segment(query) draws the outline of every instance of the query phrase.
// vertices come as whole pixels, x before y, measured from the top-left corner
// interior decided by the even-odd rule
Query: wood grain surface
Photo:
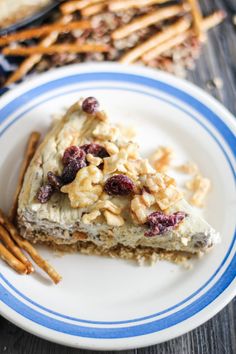
[[[228,17],[221,26],[212,30],[209,35],[209,39],[207,44],[203,49],[201,57],[197,62],[195,70],[188,74],[188,79],[204,89],[221,101],[232,113],[236,115],[236,26],[233,25],[233,16],[236,15],[236,0],[200,0],[205,15],[217,8],[223,8],[228,13]],[[132,350],[122,353],[137,354],[226,354],[236,354],[236,298],[232,302],[213,318],[198,328],[189,333],[168,342],[147,348]],[[0,317],[0,354],[73,354],[87,352],[82,350],[74,349],[51,343],[27,333]],[[220,77],[223,85],[214,85],[213,80]]]

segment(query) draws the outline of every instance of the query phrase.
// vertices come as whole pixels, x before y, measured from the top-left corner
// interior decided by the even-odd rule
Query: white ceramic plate
[[[195,161],[200,167],[203,174],[211,179],[213,187],[208,199],[205,217],[222,235],[222,242],[210,254],[194,262],[194,266],[190,271],[166,262],[161,262],[152,267],[139,267],[127,261],[84,256],[77,254],[58,257],[50,251],[42,250],[43,254],[63,276],[63,281],[56,287],[41,273],[28,276],[18,276],[2,262],[0,262],[0,311],[2,315],[24,329],[49,340],[71,346],[92,349],[122,349],[146,346],[167,340],[180,335],[194,328],[210,318],[226,305],[236,293],[235,216],[236,197],[235,186],[235,156],[236,152],[235,131],[235,121],[231,114],[217,102],[204,92],[190,84],[167,74],[132,66],[126,67],[113,64],[77,65],[51,71],[19,86],[2,97],[0,101],[0,166],[1,170],[0,177],[1,194],[0,207],[7,211],[10,206],[17,174],[27,137],[32,130],[47,131],[51,121],[51,115],[59,112],[81,97],[96,96],[113,121],[136,125],[138,132],[138,138],[144,155],[149,154],[158,145],[172,146],[181,163],[187,160]]]

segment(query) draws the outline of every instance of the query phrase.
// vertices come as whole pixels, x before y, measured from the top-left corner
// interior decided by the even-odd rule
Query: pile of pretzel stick
[[[25,173],[30,162],[36,150],[40,135],[39,133],[34,132],[30,135],[25,152],[23,161],[21,165],[16,191],[14,197],[13,205],[8,218],[0,208],[0,258],[6,262],[10,267],[20,274],[30,274],[35,271],[34,266],[27,256],[27,253],[37,266],[47,273],[55,284],[60,283],[61,277],[49,263],[41,257],[37,250],[26,239],[22,238],[14,224],[17,208],[19,195],[23,182]]]
[[[43,71],[53,67],[73,63],[92,61],[118,61],[125,64],[140,63],[182,75],[177,69],[181,67],[191,67],[199,53],[201,46],[207,39],[206,31],[217,25],[224,19],[225,15],[220,9],[204,18],[197,0],[170,1],[166,0],[70,0],[62,3],[52,21],[41,26],[19,31],[0,38],[1,53],[7,56],[20,56],[25,58],[14,72],[6,78],[5,85],[9,85],[19,80],[32,70]]]

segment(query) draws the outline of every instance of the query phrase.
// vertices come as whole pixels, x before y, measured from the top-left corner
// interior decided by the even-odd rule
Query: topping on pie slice
[[[106,114],[100,110],[98,102],[95,98],[90,97],[74,104],[48,134],[37,151],[26,173],[22,190],[19,198],[18,217],[18,225],[22,236],[34,242],[48,242],[53,245],[70,245],[83,251],[89,253],[88,249],[96,250],[96,253],[113,255],[115,250],[119,250],[119,255],[126,253],[135,258],[137,254],[158,253],[160,250],[193,254],[206,251],[219,241],[219,236],[209,224],[197,215],[185,200],[177,187],[174,179],[153,169],[147,159],[141,158],[138,145],[122,134],[122,129],[108,122]]]

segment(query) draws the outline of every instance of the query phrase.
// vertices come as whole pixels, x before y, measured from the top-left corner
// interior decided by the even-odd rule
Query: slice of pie
[[[99,109],[99,104],[95,98],[90,97],[74,104],[60,121],[55,124],[38,149],[26,173],[22,190],[19,199],[17,220],[21,235],[33,242],[43,242],[75,249],[88,254],[92,253],[129,258],[145,259],[156,256],[204,253],[219,241],[219,236],[207,222],[195,214],[178,189],[173,178],[154,170],[147,160],[140,157],[138,146],[115,125],[110,124],[105,113]]]

